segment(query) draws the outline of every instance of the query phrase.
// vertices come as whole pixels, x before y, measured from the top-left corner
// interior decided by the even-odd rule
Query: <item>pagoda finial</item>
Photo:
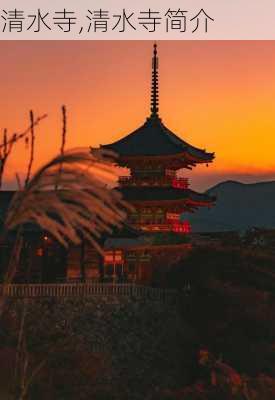
[[[155,42],[154,45],[153,55],[152,62],[152,72],[151,101],[151,117],[158,117],[159,105],[158,81],[158,64],[157,49],[157,45]]]

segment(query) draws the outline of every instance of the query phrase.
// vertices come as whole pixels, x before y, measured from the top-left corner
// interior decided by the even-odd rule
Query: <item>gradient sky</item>
[[[160,73],[160,115],[166,125],[189,143],[216,153],[216,160],[210,167],[200,166],[184,175],[191,177],[193,188],[203,190],[220,181],[230,179],[250,182],[275,179],[275,43],[271,41],[164,41],[159,43]],[[142,124],[149,113],[152,43],[148,41],[86,41],[81,42],[29,41],[24,42],[0,41],[1,56],[0,71],[1,102],[0,111],[1,128],[7,128],[10,133],[23,131],[28,124],[28,112],[32,108],[37,116],[48,112],[48,117],[37,129],[35,168],[56,154],[60,146],[61,119],[60,108],[64,103],[68,110],[68,130],[67,147],[84,146],[95,146],[111,142],[132,131]],[[5,179],[9,186],[14,180],[15,172],[23,173],[26,169],[27,151],[24,144],[18,144],[8,164]]]

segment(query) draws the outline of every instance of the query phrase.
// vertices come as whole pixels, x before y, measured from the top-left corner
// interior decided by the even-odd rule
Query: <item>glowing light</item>
[[[173,232],[182,233],[190,233],[191,231],[191,226],[188,220],[183,222],[178,222],[173,224],[172,226],[172,230]]]
[[[174,178],[172,181],[172,187],[175,188],[184,189],[188,189],[189,185],[189,182],[187,178]]]
[[[178,213],[169,213],[169,211],[166,215],[166,218],[168,222],[172,222],[179,221],[180,217],[180,214]]]
[[[36,252],[36,254],[38,257],[42,257],[43,255],[43,249],[42,248],[38,248]]]
[[[106,251],[104,255],[104,263],[105,265],[110,264],[121,264],[124,262],[123,255],[122,251],[120,250],[115,250],[113,251]]]

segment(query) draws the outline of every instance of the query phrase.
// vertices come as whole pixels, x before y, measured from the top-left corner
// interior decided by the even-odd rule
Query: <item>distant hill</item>
[[[189,219],[192,225],[193,232],[214,232],[221,231],[244,230],[252,227],[275,228],[275,181],[255,183],[256,184],[245,184],[234,181],[225,181],[209,189],[206,193],[217,196],[216,205],[210,209],[200,209],[195,214],[191,215]]]

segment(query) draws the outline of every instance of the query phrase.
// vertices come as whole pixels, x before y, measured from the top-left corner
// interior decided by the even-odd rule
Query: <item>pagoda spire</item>
[[[151,94],[151,117],[158,117],[159,105],[159,101],[158,80],[158,62],[157,49],[157,45],[155,42],[154,46],[152,62],[152,73]]]

